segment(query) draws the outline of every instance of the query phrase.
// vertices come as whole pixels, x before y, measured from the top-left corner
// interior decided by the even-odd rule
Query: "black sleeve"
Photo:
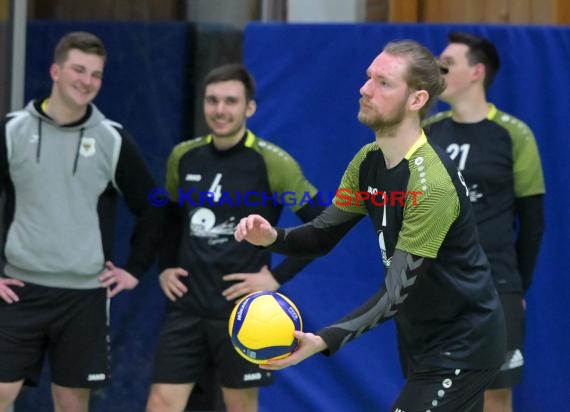
[[[302,222],[306,223],[314,219],[320,215],[327,208],[322,205],[318,198],[318,195],[314,195],[316,196],[312,198],[312,201],[308,202],[303,207],[296,211],[296,215],[300,218]]]
[[[516,243],[516,247],[519,271],[521,275],[523,289],[525,293],[531,285],[532,278],[539,252],[544,229],[544,195],[535,195],[515,199],[515,208],[518,220],[518,233]]]
[[[4,190],[4,185],[6,180],[8,176],[9,170],[7,154],[6,131],[6,124],[9,119],[5,118],[0,122],[0,192]]]
[[[375,326],[393,317],[404,303],[411,289],[415,284],[416,276],[422,276],[429,270],[432,260],[418,256],[396,249],[392,258],[390,266],[386,274],[384,283],[375,295],[351,313],[336,323],[323,329],[317,333],[327,343],[327,348],[323,353],[330,356],[337,351],[345,344],[371,329]]]
[[[273,269],[271,271],[275,279],[282,285],[287,281],[293,278],[298,273],[314,260],[314,258],[294,257],[287,257],[277,266]],[[320,215],[326,208],[320,204],[315,197],[312,202],[308,202],[306,205],[299,209],[296,213],[303,222],[308,222]]]
[[[117,203],[117,199],[118,195],[117,191],[112,184],[109,184],[103,193],[99,197],[97,205],[100,229],[102,238],[102,243],[105,260],[114,260],[113,256],[115,236]]]
[[[124,268],[135,277],[141,278],[154,262],[158,248],[163,226],[163,209],[152,205],[148,200],[148,194],[156,185],[138,149],[133,141],[123,130],[119,130],[123,138],[115,177],[115,181],[118,189],[124,197],[127,206],[136,218],[130,240],[130,252]]]
[[[6,133],[6,126],[7,120],[5,117],[0,123],[0,241],[1,251],[0,260],[5,261],[4,250],[5,241],[7,237],[7,233],[14,216],[14,190],[10,180],[7,154]],[[0,277],[4,272],[0,270]]]
[[[364,216],[359,214],[342,211],[335,206],[328,206],[318,217],[303,225],[288,229],[277,228],[278,236],[275,242],[269,246],[271,251],[290,256],[307,257],[317,257],[327,254]]]

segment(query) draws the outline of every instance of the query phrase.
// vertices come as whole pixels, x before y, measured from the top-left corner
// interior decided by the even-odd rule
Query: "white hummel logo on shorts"
[[[243,378],[243,382],[260,380],[262,377],[261,373],[257,372],[258,373],[248,373],[244,374]]]
[[[524,366],[524,359],[522,354],[520,350],[518,349],[517,349],[508,353],[507,352],[506,360],[502,366],[501,366],[500,370],[508,370],[513,369]]]
[[[103,373],[100,373],[96,374],[89,374],[87,378],[87,379],[89,382],[96,381],[104,381],[106,377],[107,376]]]

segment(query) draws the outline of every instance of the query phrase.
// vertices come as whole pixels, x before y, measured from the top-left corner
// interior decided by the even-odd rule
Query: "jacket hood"
[[[64,125],[59,125],[50,117],[44,112],[41,106],[44,99],[38,99],[27,104],[25,111],[29,112],[31,116],[37,118],[37,131],[38,141],[36,147],[36,162],[40,163],[42,155],[42,142],[44,138],[43,133],[44,128],[43,123],[48,124],[59,130],[65,130],[65,132],[76,132],[77,136],[77,141],[75,157],[73,165],[72,174],[75,175],[80,157],[81,146],[83,142],[84,133],[87,129],[98,126],[105,118],[103,114],[92,104],[88,105],[87,110],[83,118],[76,122]]]
[[[31,115],[38,118],[42,121],[59,127],[63,127],[69,130],[77,130],[86,129],[94,126],[102,122],[106,118],[97,108],[94,104],[89,104],[87,111],[83,118],[76,122],[64,125],[59,125],[41,109],[41,105],[44,99],[38,99],[29,102],[25,108]]]

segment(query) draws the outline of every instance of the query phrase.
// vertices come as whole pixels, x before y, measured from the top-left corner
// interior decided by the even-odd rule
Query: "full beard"
[[[373,130],[378,134],[385,135],[390,134],[390,132],[399,126],[402,122],[405,116],[405,102],[400,105],[393,115],[389,116],[378,115],[373,117],[367,117],[360,111],[358,115],[358,120],[363,124],[369,127]]]

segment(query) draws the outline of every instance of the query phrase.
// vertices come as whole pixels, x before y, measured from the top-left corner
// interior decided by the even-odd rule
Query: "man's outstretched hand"
[[[241,219],[235,229],[234,236],[237,242],[245,240],[254,245],[259,246],[268,246],[275,242],[277,238],[277,231],[266,219],[259,215],[253,214]]]

